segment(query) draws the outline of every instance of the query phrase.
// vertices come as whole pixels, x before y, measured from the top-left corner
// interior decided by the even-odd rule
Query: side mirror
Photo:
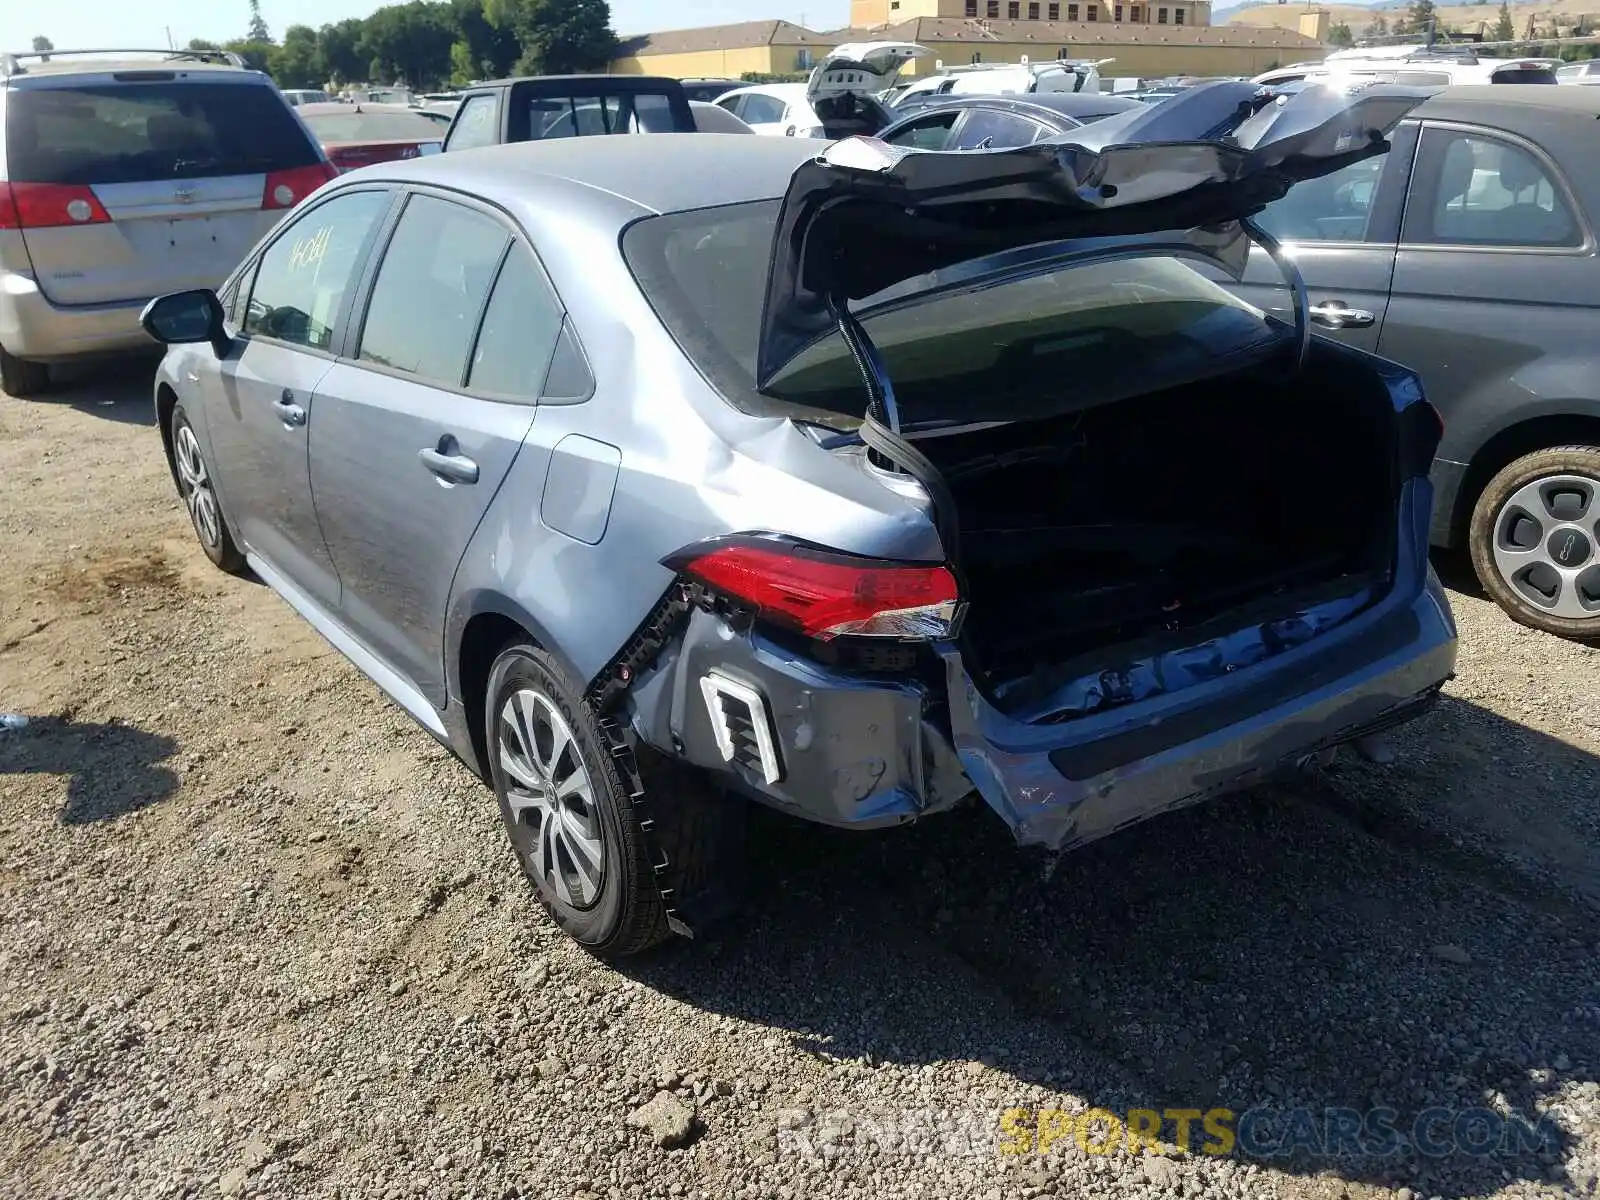
[[[208,289],[197,289],[161,296],[151,301],[141,313],[140,324],[154,340],[168,345],[208,342],[218,357],[223,357],[232,345],[224,326],[224,311],[216,294]]]

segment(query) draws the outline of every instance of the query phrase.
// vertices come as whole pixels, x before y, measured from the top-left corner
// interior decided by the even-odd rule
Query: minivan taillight
[[[717,539],[689,547],[665,560],[665,564],[721,595],[753,608],[759,618],[823,641],[842,636],[924,641],[953,637],[957,631],[963,607],[955,577],[946,566],[893,562],[824,550],[770,538],[747,536]]]
[[[325,183],[336,177],[338,172],[329,163],[323,162],[308,166],[269,173],[266,178],[261,206],[263,210],[289,209]]]
[[[90,186],[23,182],[0,183],[0,228],[32,229],[108,223],[112,220]]]

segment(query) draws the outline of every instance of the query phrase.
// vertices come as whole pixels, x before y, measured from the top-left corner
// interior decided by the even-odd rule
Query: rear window
[[[1556,84],[1558,81],[1554,70],[1546,66],[1499,69],[1492,72],[1490,81],[1495,84]]]
[[[347,113],[319,114],[302,114],[307,125],[322,143],[390,141],[420,141],[441,140],[447,127],[447,123],[415,113],[379,113],[351,111]]]
[[[863,318],[865,326],[882,352],[902,406],[919,421],[972,418],[975,394],[989,413],[1016,412],[1064,402],[1078,408],[1227,369],[1233,355],[1257,352],[1283,336],[1260,313],[1176,259],[1150,258],[1066,267],[971,294],[945,297]],[[774,380],[765,397],[756,392],[755,365],[777,204],[776,200],[641,219],[624,234],[623,252],[643,292],[675,339],[731,403],[745,411],[793,416],[845,427],[859,423],[866,397],[855,365],[838,336],[828,337],[801,355]],[[854,306],[863,312],[939,285],[938,272],[908,280]]]
[[[531,140],[626,133],[681,131],[672,111],[671,98],[665,93],[640,92],[636,93],[550,96],[538,94],[518,103],[516,114],[524,128],[513,130],[513,140]]]
[[[320,156],[275,89],[265,85],[168,81],[69,87],[14,87],[8,96],[6,138],[9,177],[15,181],[68,184],[101,184],[261,173],[313,165]]]

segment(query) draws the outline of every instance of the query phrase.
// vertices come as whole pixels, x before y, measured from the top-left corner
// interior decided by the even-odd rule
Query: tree
[[[406,5],[393,5],[378,9],[364,21],[360,49],[370,62],[370,79],[375,82],[402,80],[413,87],[428,88],[448,77],[452,71],[452,48],[458,37],[448,5],[413,0]]]
[[[1406,22],[1409,32],[1424,34],[1436,29],[1437,15],[1434,0],[1411,0],[1407,13]],[[1400,29],[1397,24],[1396,31]]]
[[[484,0],[452,0],[452,16],[458,31],[458,40],[451,50],[452,82],[463,85],[479,78],[500,78],[508,75],[521,54],[521,47],[514,30],[495,25],[486,17]]]
[[[357,18],[350,18],[334,24],[325,24],[318,30],[317,37],[322,61],[329,80],[336,82],[350,82],[364,79],[367,71],[367,61],[361,49],[364,22]]]
[[[250,19],[245,40],[250,43],[268,43],[272,41],[269,29],[261,13],[260,0],[249,0]]]
[[[1344,22],[1337,22],[1330,26],[1327,35],[1328,44],[1341,47],[1352,47],[1356,41],[1349,25]]]
[[[1501,0],[1498,16],[1491,41],[1512,41],[1515,37],[1515,29],[1512,17],[1506,0]]]
[[[306,25],[292,25],[285,30],[282,44],[269,56],[270,72],[281,88],[319,88],[327,81],[328,73],[316,31]]]
[[[40,35],[32,38],[32,51],[39,54],[47,54],[55,49],[53,43],[47,36]]]
[[[604,69],[615,54],[617,39],[610,27],[610,12],[607,0],[485,0],[485,15],[495,26],[512,31],[521,43],[522,55],[515,69],[528,73],[561,74]]]
[[[1374,18],[1363,30],[1363,37],[1374,38],[1387,36],[1390,30],[1386,19],[1380,11]]]
[[[270,73],[273,57],[278,48],[269,42],[258,42],[247,39],[234,39],[224,44],[223,49],[239,55],[247,67],[254,70]]]

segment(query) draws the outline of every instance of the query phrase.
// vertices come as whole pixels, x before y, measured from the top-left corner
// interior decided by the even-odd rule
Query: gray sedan
[[[989,155],[907,152],[870,139],[825,143],[726,135],[575,139],[464,152],[356,171],[318,192],[247,258],[223,288],[155,300],[143,320],[170,348],[154,390],[163,447],[206,554],[227,571],[249,567],[493,788],[519,861],[558,926],[599,954],[624,955],[714,919],[733,899],[744,797],[851,830],[899,826],[980,796],[1023,844],[1063,849],[1224,791],[1423,711],[1454,667],[1456,632],[1424,546],[1437,418],[1409,372],[1264,316],[1183,263],[1240,264],[1250,233],[1237,216],[1301,179],[1374,154],[1412,98],[1316,99],[1251,116],[1245,86],[1128,112],[1118,129]],[[1232,141],[1204,140],[1227,121]]]

